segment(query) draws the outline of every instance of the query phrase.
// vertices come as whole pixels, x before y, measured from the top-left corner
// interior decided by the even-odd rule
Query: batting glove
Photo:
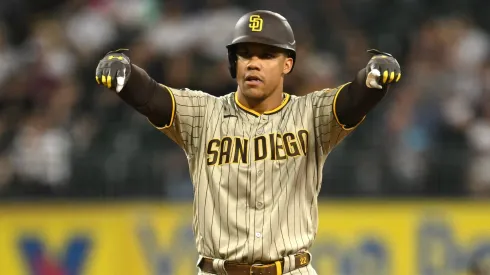
[[[111,51],[106,54],[100,61],[96,69],[96,82],[100,85],[102,85],[118,93],[123,89],[129,78],[131,71],[131,64],[130,59],[122,52],[129,51],[126,49],[118,49],[120,50]]]
[[[370,53],[374,55],[370,60],[367,65],[366,70],[367,75],[366,82],[367,87],[371,88],[382,89],[385,84],[395,83],[399,81],[401,77],[401,70],[400,66],[398,62],[391,54],[379,51],[375,49],[371,49],[366,52]]]

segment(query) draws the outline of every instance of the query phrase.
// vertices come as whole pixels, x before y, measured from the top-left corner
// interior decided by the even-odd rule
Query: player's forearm
[[[159,127],[162,127],[168,124],[171,119],[172,111],[172,99],[170,93],[153,79],[142,69],[132,64],[131,73],[128,82],[118,95],[128,104],[144,115],[155,125]]]
[[[361,69],[355,78],[352,83],[343,88],[343,90],[339,92],[335,106],[337,115],[340,122],[348,127],[356,126],[366,115],[372,109],[380,102],[385,95],[388,89],[386,85],[382,90],[367,87],[365,83],[366,75],[366,69]]]

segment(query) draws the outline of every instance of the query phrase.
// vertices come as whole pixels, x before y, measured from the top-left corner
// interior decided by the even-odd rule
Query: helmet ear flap
[[[236,67],[237,57],[235,51],[231,50],[228,51],[229,70],[230,73],[232,78],[235,79],[236,77]]]

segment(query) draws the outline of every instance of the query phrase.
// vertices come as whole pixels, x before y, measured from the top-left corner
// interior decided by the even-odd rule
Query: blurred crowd
[[[289,20],[296,34],[298,58],[294,73],[286,78],[286,92],[299,95],[350,81],[368,61],[367,49],[376,48],[394,54],[402,66],[402,80],[354,133],[331,154],[325,167],[321,195],[333,197],[365,196],[369,197],[430,196],[457,197],[483,197],[490,194],[490,20],[485,11],[490,10],[490,2],[482,0],[394,0],[390,1],[372,0],[258,0],[250,1],[228,0],[67,0],[2,0],[0,4],[0,194],[5,197],[18,198],[32,197],[129,198],[147,197],[181,199],[192,198],[192,186],[184,153],[165,136],[150,126],[146,120],[112,93],[95,85],[94,71],[98,61],[108,50],[129,47],[131,60],[144,69],[155,79],[172,87],[197,89],[219,96],[235,91],[236,85],[229,76],[225,45],[229,42],[234,25],[239,17],[250,10],[267,9],[281,13]]]

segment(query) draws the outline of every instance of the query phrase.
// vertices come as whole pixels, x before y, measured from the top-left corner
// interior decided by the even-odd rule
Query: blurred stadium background
[[[205,0],[1,0],[0,5],[0,275],[195,274],[196,259],[191,223],[192,186],[183,152],[113,94],[95,86],[94,72],[98,61],[108,50],[124,47],[131,49],[130,58],[158,81],[176,87],[199,89],[218,96],[231,92],[237,88],[227,72],[226,46],[237,18],[252,9],[269,9],[280,13],[290,20],[298,42],[298,61],[294,73],[286,78],[286,92],[298,95],[348,82],[368,60],[367,49],[374,48],[393,53],[401,63],[403,76],[400,84],[368,117],[363,124],[332,153],[327,161],[321,193],[321,220],[312,262],[321,274],[465,275],[472,263],[490,264],[490,16],[490,0]]]

